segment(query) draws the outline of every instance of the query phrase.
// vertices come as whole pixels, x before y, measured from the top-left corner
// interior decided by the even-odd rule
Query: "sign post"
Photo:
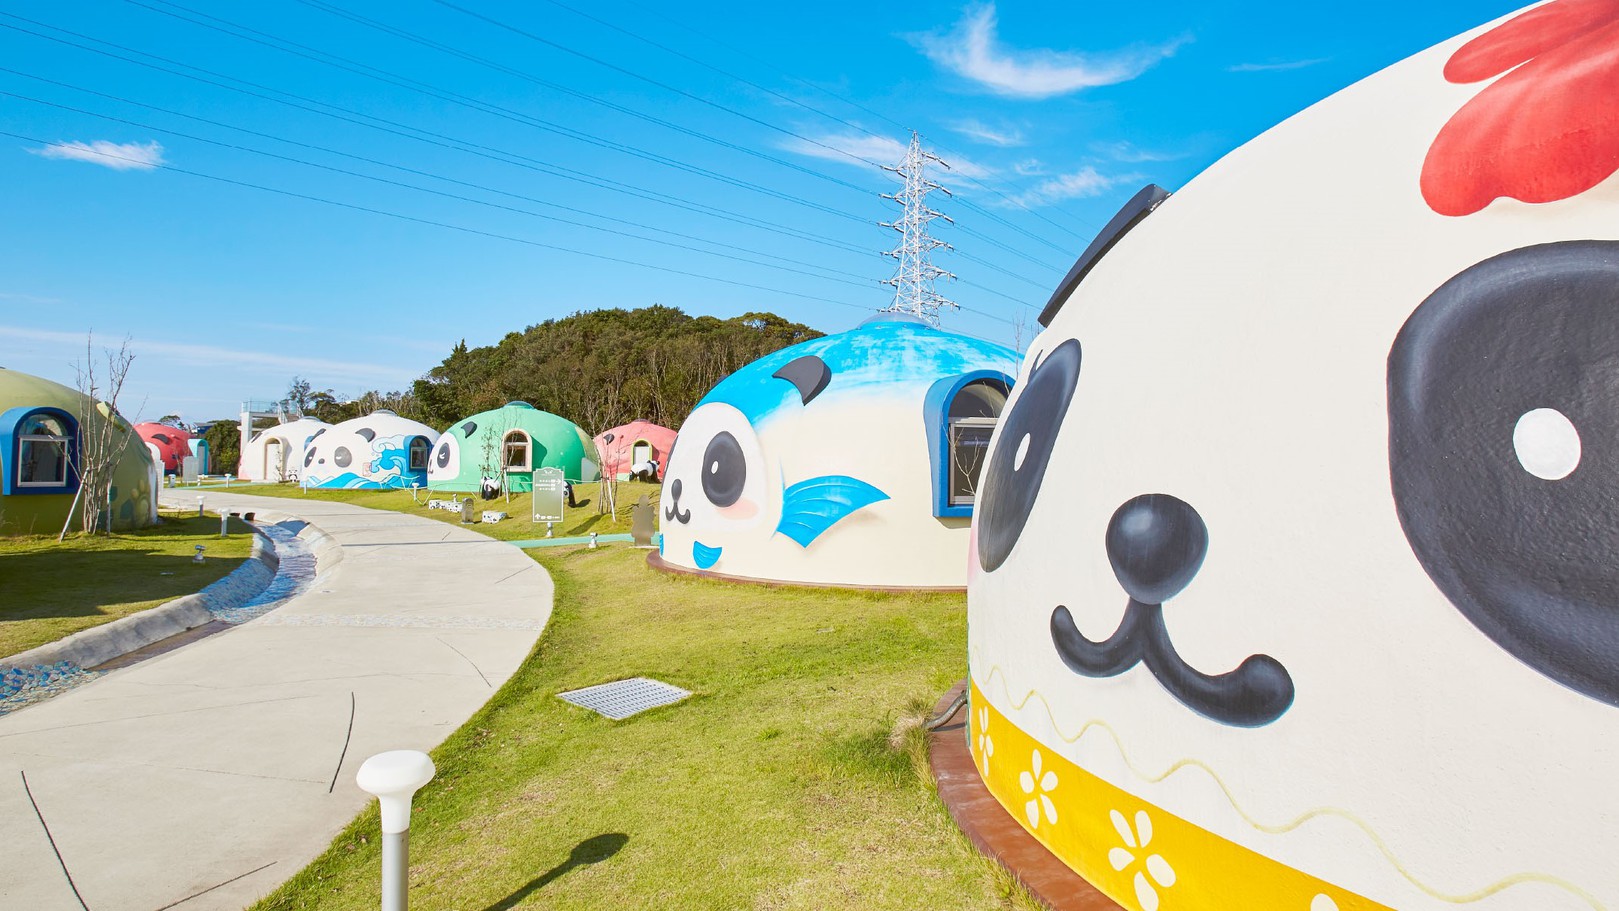
[[[532,520],[535,524],[542,522],[561,522],[564,518],[564,503],[565,481],[562,470],[554,467],[544,467],[534,471],[532,491]]]

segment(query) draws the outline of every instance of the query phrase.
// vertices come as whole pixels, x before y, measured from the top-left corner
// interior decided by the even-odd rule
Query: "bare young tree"
[[[75,503],[81,510],[83,530],[88,534],[101,533],[104,518],[110,532],[110,505],[108,501],[113,479],[134,429],[118,414],[117,404],[135,356],[129,349],[130,339],[126,336],[117,351],[102,349],[105,365],[99,370],[92,335],[87,335],[85,361],[75,366],[79,394],[78,443],[76,458],[69,447],[69,468],[78,478],[79,488]],[[71,507],[58,541],[63,539],[72,521],[74,511]]]

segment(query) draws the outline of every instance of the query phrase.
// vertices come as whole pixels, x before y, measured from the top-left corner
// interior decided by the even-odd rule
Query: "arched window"
[[[532,470],[531,455],[531,439],[525,431],[518,429],[507,432],[503,439],[503,469],[508,472],[526,472]]]
[[[7,494],[38,494],[71,493],[80,486],[74,466],[78,454],[77,421],[65,411],[53,408],[17,408],[0,415],[0,461],[4,462],[3,492]]]
[[[929,429],[929,448],[933,473],[934,515],[940,517],[969,517],[976,501],[978,478],[989,451],[989,442],[1010,394],[1011,378],[994,371],[977,371],[940,380],[929,390],[925,403],[925,414]]]
[[[978,380],[966,384],[952,399],[948,410],[950,466],[948,504],[952,506],[970,506],[975,503],[978,477],[988,453],[989,441],[1009,395],[1009,387],[1002,380]]]
[[[426,437],[417,436],[412,438],[409,445],[409,471],[426,471],[428,467],[428,461],[431,448]]]

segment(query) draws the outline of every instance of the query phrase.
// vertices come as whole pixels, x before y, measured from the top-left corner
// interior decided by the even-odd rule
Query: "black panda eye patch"
[[[445,442],[440,445],[435,457],[436,463],[439,468],[445,468],[449,463],[451,454],[449,442]]]
[[[1619,511],[1610,508],[1619,489],[1619,242],[1573,241],[1516,249],[1468,267],[1418,305],[1398,334],[1388,357],[1389,472],[1400,524],[1423,569],[1455,608],[1496,644],[1538,672],[1590,697],[1619,707]]]
[[[701,482],[704,494],[715,506],[723,508],[735,504],[740,497],[745,486],[747,472],[745,458],[740,445],[732,434],[721,430],[707,445],[700,470]]]
[[[1075,390],[1081,366],[1081,347],[1078,341],[1070,338],[1061,343],[1038,363],[1019,391],[1016,402],[1001,423],[1000,434],[984,473],[978,509],[978,559],[985,572],[995,571],[1007,558],[1021,535],[1040,488],[1059,431]]]

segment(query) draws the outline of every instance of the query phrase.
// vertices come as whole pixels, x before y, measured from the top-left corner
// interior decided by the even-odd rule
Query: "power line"
[[[525,125],[577,139],[582,142],[617,151],[744,189],[749,190],[868,225],[869,219],[816,202],[628,146],[502,108],[462,96],[458,97],[428,88],[418,88],[405,83],[411,79],[396,84],[402,87]],[[172,65],[234,82],[267,92],[273,92],[358,117],[456,142],[462,141],[430,131],[397,123],[248,81],[71,31],[1,11],[0,16],[25,22]],[[148,63],[12,25],[0,23],[2,27],[140,65],[284,104],[289,102],[167,69]],[[501,154],[522,157],[502,150],[495,150]]]
[[[550,40],[518,27],[463,7],[447,0],[433,0],[437,4],[555,49],[708,106],[728,113],[771,130],[858,161],[873,165],[877,163],[832,146],[695,94]],[[828,179],[842,183],[838,179],[823,174]],[[319,2],[319,0],[299,0],[306,3]]]
[[[155,1],[216,22],[218,26],[148,5],[140,0],[125,0],[135,6],[323,64],[467,106],[596,145],[602,145],[677,168],[809,206],[843,217],[869,223],[864,217],[704,169],[546,121],[347,58],[163,0]],[[608,108],[862,192],[868,192],[847,181],[616,104],[389,25],[315,0],[298,0],[304,4],[354,22]],[[963,232],[1030,262],[1056,272],[1062,269],[963,225]],[[1068,252],[977,206],[972,206],[985,215],[1061,252]],[[880,168],[881,164],[850,155],[857,160]],[[723,109],[760,123],[748,115],[719,106]],[[263,40],[228,30],[234,29],[260,36]],[[518,32],[552,46],[555,42]],[[690,93],[664,86],[685,95]],[[486,20],[481,14],[467,13]]]
[[[868,288],[874,281],[849,272],[792,260],[781,260],[849,277],[845,278],[817,274],[788,266],[708,250],[675,241],[631,233],[429,188],[300,159],[246,146],[211,139],[0,90],[0,95],[52,107],[236,151],[246,152],[300,165],[456,200],[624,237],[820,279]],[[527,197],[518,197],[587,215],[595,214]],[[763,256],[757,251],[712,241],[702,241]],[[431,177],[438,176],[381,162],[374,163]],[[512,196],[518,195],[483,187],[476,188]],[[310,146],[318,150],[340,155],[346,153]],[[655,231],[663,229],[642,225],[635,225]]]
[[[127,47],[60,28],[12,14],[0,12],[2,16],[42,27],[88,41],[114,48],[130,53],[156,60],[189,70],[259,89],[269,92],[306,102],[317,107],[310,107],[304,104],[300,104],[280,98],[241,88],[172,69],[107,51],[97,47],[93,47],[12,25],[0,23],[1,27],[60,44],[144,67],[199,82],[219,88],[257,98],[312,113],[318,114],[369,128],[375,129],[405,138],[438,146],[508,164],[524,167],[544,173],[586,183],[588,185],[623,193],[639,198],[646,199],[701,214],[733,220],[751,227],[757,227],[800,239],[823,244],[842,250],[850,252],[865,252],[860,249],[851,245],[822,236],[814,235],[792,228],[733,212],[697,203],[629,184],[596,177],[587,173],[552,165],[543,161],[492,147],[457,139],[453,137],[418,128],[333,105],[293,93],[218,73],[157,55]],[[511,240],[520,243],[557,249],[566,252],[576,252],[582,255],[613,260],[613,258],[584,251],[573,251],[569,248],[559,247],[539,243],[518,238],[514,238],[455,225],[444,225],[424,219],[369,208],[341,202],[327,200],[269,187],[261,187],[257,185],[225,178],[189,171],[168,166],[167,169],[215,180],[227,182],[275,193],[309,199],[320,202],[327,202],[333,205],[356,209],[427,224],[439,225],[450,229],[482,234],[488,236]],[[303,162],[299,160],[264,152],[260,150],[217,142],[200,137],[192,137],[169,130],[142,124],[143,128],[156,129],[173,134],[213,144],[235,148],[252,153],[263,154],[310,166],[352,175],[365,179],[376,180],[387,183],[392,183],[410,189],[442,195],[484,205],[492,205],[498,208],[506,208],[512,211],[544,218],[553,218],[539,213],[528,212],[510,207],[504,207],[481,200],[470,199],[407,184],[403,184],[370,175],[359,174],[308,162]],[[492,188],[484,187],[430,173],[378,161],[360,156],[355,156],[335,150],[327,149],[279,137],[258,133],[228,124],[222,124],[216,121],[210,121],[205,118],[197,118],[177,112],[166,112],[179,116],[191,118],[199,121],[218,125],[228,129],[236,129],[275,140],[285,142],[360,160],[378,164],[385,167],[392,167],[434,178],[469,186],[500,194],[526,199],[548,205],[557,205],[547,203],[542,200],[535,200],[531,197],[525,197],[520,194],[512,194]],[[7,69],[6,71],[29,78],[33,78],[72,89],[87,92],[127,103],[162,111],[163,109],[107,94],[62,83],[14,70]],[[818,300],[824,299],[771,288],[766,288],[714,277],[704,276],[693,273],[685,273],[678,270],[663,269],[680,274],[688,274],[701,278],[707,278],[724,283],[738,284],[744,287],[751,287]],[[1031,281],[1025,277],[993,265],[969,254],[961,254],[966,258],[985,263],[988,267],[1012,277],[1025,281]],[[656,231],[660,229],[596,214],[573,209],[569,207],[557,206],[562,208],[611,221],[626,223]],[[989,293],[1020,303],[1025,303],[1021,299],[1003,293],[991,288],[971,282],[966,283]],[[1012,322],[992,313],[972,308],[964,308],[971,312],[999,322],[1010,324]],[[701,242],[716,245],[746,250],[746,248],[740,248],[715,241],[702,240]],[[781,268],[734,257],[725,257],[768,267]],[[800,263],[824,271],[839,271],[822,266]],[[860,306],[841,301],[827,301],[845,306]],[[664,242],[653,238],[636,238],[656,243]],[[712,251],[702,250],[694,250],[712,255],[723,256]],[[598,230],[607,230],[594,225],[580,225]],[[92,112],[83,112],[90,116],[106,117]],[[845,213],[847,217],[866,222],[857,216],[849,216]],[[646,265],[647,268],[659,269],[664,267]],[[844,272],[840,274],[851,275],[854,273]],[[825,278],[825,276],[810,276],[820,278]],[[800,262],[791,260],[783,260],[790,262]],[[426,137],[437,137],[437,140]],[[324,107],[328,110],[319,110]],[[572,224],[578,223],[563,221]],[[623,236],[636,236],[627,234]],[[799,271],[788,269],[787,271]],[[35,101],[39,99],[28,99]],[[108,118],[116,120],[119,118]]]
[[[372,28],[439,50],[536,84],[656,125],[864,193],[869,190],[819,171],[633,109],[496,62],[314,0],[298,0],[306,5]],[[216,25],[153,6],[141,0],[124,0],[132,5],[225,34],[361,75],[446,98],[514,114],[525,118],[529,116],[398,74],[318,49],[166,0],[155,0],[163,5],[208,20]],[[591,135],[555,123],[534,118],[538,122],[573,138]],[[637,148],[614,143],[614,148]],[[664,156],[653,156],[661,162],[668,163]]]
[[[869,311],[868,306],[767,286],[597,253],[446,222],[371,207],[179,167],[169,164],[157,164],[103,151],[96,153],[101,157],[131,162],[138,165],[331,206],[392,218],[408,222],[580,256],[756,290]],[[0,130],[0,135],[44,146],[51,142],[36,137]]]
[[[882,164],[774,124],[668,84],[550,40],[521,28],[460,6],[447,0],[432,0],[437,4],[539,43],[685,97],[858,162],[881,168]],[[471,55],[411,36],[402,31],[336,8],[320,0],[298,0],[303,4],[324,9],[333,13],[446,51],[470,60],[474,60],[517,75],[524,75],[519,72]],[[980,214],[1060,253],[1068,254],[1070,250],[1043,238],[979,206],[972,205]],[[763,156],[771,160],[846,186],[854,185],[818,171],[783,162],[773,156]],[[1032,258],[983,234],[964,228],[963,230],[980,239],[1038,263]],[[1023,205],[970,177],[968,179],[1018,205]],[[1061,271],[1059,266],[1040,263],[1055,271]],[[856,127],[870,135],[880,136],[862,127]]]
[[[912,130],[912,126],[900,122],[887,115],[792,74],[771,63],[660,12],[629,0],[624,0],[628,5],[668,21],[695,35],[762,65],[793,81],[874,116],[904,131]],[[608,26],[668,52],[697,63],[800,106],[872,136],[882,136],[865,127],[767,89],[741,77],[730,74],[630,31],[595,18],[555,0],[545,1]],[[972,177],[964,178],[1057,228],[1087,242],[1097,232],[1098,226],[1080,220],[1064,210],[1060,212],[1090,233],[1082,234],[1056,222],[1024,203]],[[962,157],[959,152],[935,141],[935,147],[958,158]],[[986,210],[980,210],[983,214],[1010,227],[1011,223]]]
[[[133,106],[257,137],[491,193],[610,222],[660,233],[670,233],[662,228],[466,181],[436,173],[271,134],[232,124],[165,108],[0,66],[0,71]],[[599,231],[719,256],[723,255],[677,243],[609,229],[424,188],[279,155],[256,148],[240,146],[11,92],[0,91],[0,95],[218,146],[284,160],[294,163],[493,207]],[[875,280],[857,273],[759,251],[751,248],[693,236],[691,240],[745,253],[771,257],[782,262],[814,269],[855,280],[847,283],[867,286]],[[1022,299],[972,281],[962,281],[967,285],[1016,303],[1028,303]],[[1045,286],[985,261],[986,266],[1039,287]],[[785,268],[772,263],[765,263],[734,257],[724,257],[772,268]],[[850,247],[851,251],[865,254],[866,250]],[[796,269],[783,270],[808,275]]]

